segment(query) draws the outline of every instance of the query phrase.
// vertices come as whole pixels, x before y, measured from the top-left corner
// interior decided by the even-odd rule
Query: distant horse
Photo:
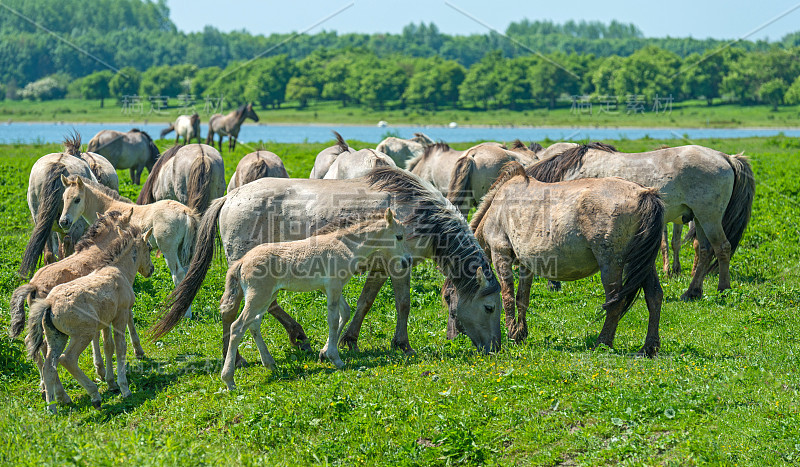
[[[449,185],[453,167],[458,159],[465,151],[454,150],[446,143],[440,142],[426,147],[422,154],[406,162],[406,169],[423,180],[429,183],[443,194],[447,194],[447,189]]]
[[[219,149],[222,150],[222,141],[224,136],[229,136],[229,150],[233,151],[235,147],[241,125],[247,117],[258,123],[259,119],[253,108],[252,103],[241,106],[237,109],[225,115],[215,114],[210,117],[209,122],[208,135],[206,139],[206,144],[214,147],[214,134],[219,135]]]
[[[56,260],[55,252],[59,252],[62,258],[70,253],[72,248],[88,226],[85,222],[74,225],[68,233],[57,226],[57,218],[62,208],[61,197],[64,189],[59,178],[63,175],[80,175],[96,182],[95,170],[111,189],[118,189],[116,173],[107,161],[99,156],[81,152],[80,136],[76,134],[67,138],[64,143],[64,152],[47,154],[36,161],[31,169],[27,192],[27,200],[35,225],[25,250],[18,273],[22,277],[28,277],[30,273],[44,253],[44,262],[48,264]],[[113,178],[107,171],[113,172]],[[92,161],[91,166],[86,160]],[[68,241],[62,245],[62,240]]]
[[[194,255],[185,279],[168,298],[171,308],[154,328],[154,338],[160,337],[177,324],[199,290],[212,262],[218,229],[229,264],[241,258],[254,247],[262,243],[302,240],[313,234],[315,228],[348,216],[364,218],[391,208],[410,231],[409,236],[417,239],[409,245],[414,258],[433,258],[444,275],[452,279],[462,298],[452,310],[475,346],[485,352],[500,348],[500,328],[499,311],[501,307],[499,285],[486,257],[478,245],[465,220],[450,202],[415,176],[398,168],[375,168],[364,178],[347,180],[319,180],[264,178],[245,185],[214,202],[201,220]],[[353,319],[341,340],[356,350],[361,324],[385,281],[391,276],[397,311],[397,323],[392,345],[412,354],[407,329],[410,306],[410,271],[400,271],[383,264],[372,264]],[[292,343],[307,346],[307,338],[302,327],[274,301],[268,309],[286,329]],[[223,346],[226,346],[235,314],[222,315]],[[238,305],[229,308],[238,310]]]
[[[220,153],[212,147],[202,144],[191,144],[183,146],[178,145],[166,150],[154,166],[141,191],[136,201],[137,204],[149,204],[162,199],[170,199],[178,201],[200,214],[204,212],[212,200],[223,196],[225,189],[224,164]]]
[[[122,211],[131,210],[130,223],[144,231],[152,230],[152,243],[161,251],[170,271],[175,286],[185,277],[185,267],[192,256],[197,224],[199,216],[194,210],[174,200],[165,199],[144,205],[134,205],[128,200],[100,185],[76,175],[61,178],[65,188],[63,195],[63,210],[59,219],[59,224],[64,230],[81,218],[88,222],[95,222],[99,214],[111,211]],[[191,312],[187,311],[187,317],[191,317]]]
[[[662,292],[655,266],[660,244],[665,208],[656,190],[617,178],[586,179],[554,183],[542,183],[528,176],[521,165],[511,162],[506,166],[472,218],[471,225],[479,242],[493,262],[501,282],[503,301],[509,338],[519,341],[527,337],[526,315],[533,276],[541,276],[557,280],[579,280],[600,271],[606,299],[603,307],[607,314],[597,342],[612,347],[618,322],[635,300],[640,290],[644,290],[649,316],[647,336],[639,354],[653,357],[660,347],[659,326]],[[519,286],[515,299],[513,263],[519,263]],[[458,294],[445,287],[445,298],[451,300]],[[451,335],[457,327],[452,323],[448,328]],[[518,314],[515,320],[515,302]]]
[[[114,352],[117,358],[117,385],[123,397],[131,396],[126,375],[126,359],[127,343],[124,332],[131,319],[131,309],[136,299],[132,285],[137,271],[145,277],[150,277],[154,269],[151,261],[148,240],[151,231],[142,234],[138,228],[131,227],[124,240],[105,253],[107,265],[87,275],[56,286],[50,292],[46,298],[33,301],[28,322],[28,334],[25,340],[29,357],[33,360],[38,360],[40,352],[45,351],[46,355],[42,365],[42,375],[45,385],[47,409],[56,413],[56,402],[71,403],[66,393],[59,394],[56,388],[61,387],[57,371],[57,364],[62,364],[88,393],[95,408],[100,409],[101,399],[97,386],[78,366],[79,356],[99,332],[103,333],[106,364],[105,381],[113,388],[114,379],[113,360]],[[109,327],[113,325],[113,337]]]
[[[395,137],[388,137],[381,141],[376,148],[377,151],[385,154],[392,158],[398,167],[405,167],[407,161],[422,155],[426,147],[436,143],[431,138],[422,133],[414,133],[414,137],[410,139],[403,139]]]
[[[175,122],[171,124],[165,129],[161,131],[160,136],[162,139],[168,134],[174,130],[176,133],[175,144],[178,144],[180,137],[184,137],[184,144],[190,144],[192,139],[196,139],[197,144],[202,144],[200,130],[200,118],[199,114],[195,113],[190,116],[188,115],[182,115],[178,116]]]
[[[152,173],[152,168],[159,156],[159,150],[151,138],[147,133],[134,128],[126,133],[113,130],[103,130],[93,137],[88,146],[88,151],[103,155],[112,164],[115,169],[129,169],[130,176],[133,183],[140,185],[141,176],[145,168]]]
[[[367,148],[354,152],[348,152],[340,154],[333,163],[325,175],[324,179],[349,179],[362,177],[377,167],[396,167],[395,163],[391,157],[372,149]]]
[[[355,149],[351,148],[348,144],[338,132],[332,131],[336,138],[337,144],[324,149],[316,156],[314,165],[309,176],[310,179],[323,179],[334,162],[339,155],[349,152],[355,152]]]
[[[523,162],[523,166],[527,166],[540,160],[539,153],[543,151],[544,148],[538,143],[531,143],[530,147],[525,145],[520,139],[515,139],[507,149],[521,155],[519,156],[527,161]]]
[[[695,246],[697,261],[690,286],[681,298],[688,301],[702,296],[702,285],[711,263],[712,255],[716,256],[719,268],[718,290],[730,289],[730,260],[738,245],[749,221],[755,190],[753,174],[747,159],[740,155],[728,155],[712,149],[694,145],[670,148],[641,153],[619,153],[612,147],[598,142],[573,148],[537,163],[528,169],[529,176],[548,183],[583,178],[618,177],[657,189],[662,195],[666,208],[665,221],[684,224],[693,219],[696,233]]]
[[[410,268],[412,258],[405,252],[405,227],[396,221],[391,210],[387,208],[385,215],[349,225],[323,228],[315,236],[302,240],[262,244],[253,248],[240,259],[231,264],[227,272],[225,291],[220,303],[220,313],[226,316],[238,314],[240,302],[244,299],[244,309],[231,326],[228,348],[221,375],[229,390],[236,389],[233,378],[238,347],[248,327],[254,334],[260,334],[261,320],[281,290],[300,292],[320,290],[327,294],[327,307],[328,339],[319,354],[320,359],[327,358],[338,368],[345,366],[338,353],[339,337],[350,316],[350,308],[342,296],[343,289],[354,274],[366,270],[376,254],[388,261],[398,261],[400,268]],[[256,339],[263,365],[275,370],[275,362],[262,339]]]
[[[229,182],[227,190],[229,192],[238,187],[258,179],[267,177],[290,178],[282,161],[279,156],[269,151],[263,150],[258,151],[247,154],[238,163],[236,169]]]

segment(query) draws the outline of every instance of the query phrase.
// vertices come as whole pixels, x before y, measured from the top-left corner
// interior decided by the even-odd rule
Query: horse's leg
[[[339,321],[339,326],[337,331],[337,335],[341,335],[343,331],[345,326],[351,315],[351,309],[344,296],[342,296],[340,300]]]
[[[533,279],[533,273],[525,266],[520,263],[519,272],[519,282],[516,295],[517,323],[515,329],[517,340],[523,340],[527,338],[528,332],[526,316],[530,300],[530,295]]]
[[[136,169],[135,167],[131,167],[130,169],[129,167],[129,174],[130,178],[133,183],[138,185],[139,183],[139,179],[138,181],[136,173]]]
[[[258,348],[262,364],[264,366],[274,371],[277,367],[274,359],[269,352],[265,342],[261,333],[261,323],[264,310],[262,310],[257,316],[255,320],[250,324],[249,328]]]
[[[297,346],[302,350],[312,353],[314,352],[310,345],[309,339],[305,333],[303,327],[292,317],[285,312],[275,299],[270,305],[268,311],[272,316],[276,318],[285,329],[292,345]]]
[[[705,228],[704,232],[716,256],[719,273],[718,291],[722,291],[731,288],[729,270],[731,255],[731,247],[730,243],[725,235],[723,228],[721,224],[713,224]],[[710,272],[708,265],[705,269],[701,270],[705,275]]]
[[[561,291],[561,283],[560,281],[556,281],[548,280],[547,283],[547,288],[552,291],[557,292]]]
[[[673,230],[671,242],[672,251],[673,255],[672,272],[675,275],[679,275],[681,272],[680,258],[681,240],[682,231],[683,225],[675,223],[673,226]]]
[[[117,383],[119,387],[122,398],[131,396],[132,394],[129,388],[126,371],[127,343],[125,332],[129,321],[130,310],[125,310],[120,313],[114,321],[113,326],[114,340],[117,362]]]
[[[182,281],[185,276],[186,272],[183,268],[180,262],[178,252],[178,238],[171,236],[164,232],[156,232],[159,250],[161,249],[163,256],[171,273],[171,277],[174,285],[176,286]],[[190,305],[183,317],[188,319],[192,317],[192,310]]]
[[[346,344],[351,351],[359,352],[357,341],[364,318],[371,308],[376,298],[378,293],[388,277],[383,271],[369,270],[366,281],[358,300],[355,314],[351,323],[344,332],[340,339],[340,344]]]
[[[621,289],[623,282],[623,269],[621,265],[617,265],[615,261],[607,260],[601,263],[601,281],[604,289],[606,301],[607,302],[617,295]],[[596,347],[603,345],[613,348],[613,343],[618,324],[621,317],[623,304],[618,303],[606,309],[606,315],[603,326],[597,340]]]
[[[494,257],[493,257],[498,277],[500,283],[503,306],[505,314],[505,324],[507,329],[508,337],[513,340],[518,340],[515,316],[515,305],[514,282],[510,252],[504,249],[493,249]]]
[[[644,346],[638,351],[638,355],[650,357],[654,357],[657,353],[660,347],[659,327],[660,315],[663,297],[663,292],[658,277],[657,272],[654,267],[648,274],[644,284],[644,295],[649,314],[648,328]]]
[[[57,368],[58,360],[67,344],[68,336],[50,328],[45,324],[44,329],[46,337],[46,354],[42,364],[42,377],[44,381],[45,389],[45,400],[49,411],[55,414],[56,410],[55,402],[58,400],[63,403],[72,403],[67,396],[67,400],[59,400],[58,395],[57,386],[61,386],[63,392],[63,387],[58,377]]]
[[[669,267],[670,263],[669,259],[668,238],[668,223],[665,223],[660,246],[660,250],[662,255],[663,269],[664,273],[669,273]]]
[[[225,356],[221,375],[221,379],[226,383],[228,390],[233,390],[237,387],[234,382],[234,375],[236,364],[236,357],[238,354],[238,347],[246,331],[259,313],[265,309],[271,298],[271,286],[262,290],[258,291],[253,288],[248,289],[246,295],[244,308],[238,318],[230,325],[229,332],[229,340],[227,352]]]
[[[103,358],[103,351],[100,346],[99,338],[101,333],[97,333],[94,337],[92,341],[92,346],[93,362],[96,373],[101,379],[105,378],[106,370]]]
[[[243,296],[241,291],[237,291],[237,292],[233,299],[226,303],[221,303],[221,307],[220,311],[223,330],[222,348],[223,362],[226,359],[228,351],[230,336],[230,332],[232,324],[236,319]],[[237,348],[236,353],[235,366],[241,366],[246,365],[246,361],[239,353]]]
[[[76,336],[70,336],[70,341],[64,353],[58,360],[86,391],[89,395],[94,407],[100,410],[101,398],[97,386],[80,368],[78,364],[78,358],[85,348],[90,344],[93,337],[92,335],[80,335]]]
[[[696,299],[701,297],[703,293],[703,284],[704,278],[708,270],[711,259],[711,254],[712,248],[707,238],[702,225],[695,219],[695,231],[696,235],[694,244],[696,255],[696,262],[692,279],[688,289],[680,298],[685,301]]]
[[[341,306],[340,302],[342,294],[343,285],[336,280],[331,280],[326,288],[327,302],[327,311],[328,337],[325,345],[319,353],[320,362],[326,356],[338,368],[342,368],[344,364],[339,355],[338,350],[338,336],[337,332]]]
[[[407,355],[412,355],[416,353],[410,345],[408,334],[408,322],[410,310],[410,286],[411,268],[407,268],[398,275],[392,275],[392,286],[394,292],[397,316],[396,330],[391,344],[393,348],[399,348]]]
[[[114,363],[113,359],[114,355],[115,345],[113,332],[111,331],[110,327],[104,327],[102,331],[103,339],[103,347],[106,363],[106,370],[102,379],[108,384],[109,390],[116,391],[120,389],[118,385],[115,381],[114,368]]]
[[[135,357],[140,360],[145,357],[145,353],[141,345],[140,339],[133,320],[133,314],[129,313],[128,321],[127,325],[130,335]]]

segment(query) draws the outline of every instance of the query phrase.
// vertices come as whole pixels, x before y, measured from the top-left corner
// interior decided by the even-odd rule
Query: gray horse
[[[225,189],[224,164],[220,153],[212,147],[202,144],[191,144],[184,146],[174,146],[166,151],[155,164],[136,201],[137,204],[149,204],[162,199],[170,199],[178,201],[202,215],[213,199],[223,196]]]
[[[129,169],[130,176],[133,183],[140,184],[142,174],[145,168],[152,172],[152,168],[159,156],[159,151],[152,139],[147,133],[135,128],[125,133],[113,130],[103,130],[98,133],[90,140],[87,151],[103,155],[115,169]]]
[[[222,141],[224,136],[229,136],[229,150],[234,151],[240,128],[245,119],[249,118],[258,123],[259,118],[253,109],[252,103],[248,103],[225,115],[217,114],[212,115],[209,120],[209,126],[206,144],[214,147],[214,134],[219,135],[219,149],[222,150]]]
[[[396,167],[395,162],[387,155],[372,149],[367,148],[354,152],[348,152],[340,154],[335,160],[325,175],[323,179],[350,179],[362,177],[377,167]]]
[[[334,162],[339,155],[348,152],[355,152],[355,149],[351,148],[348,144],[338,132],[333,131],[337,144],[324,149],[316,156],[314,165],[309,176],[310,179],[323,179]]]
[[[282,161],[279,156],[269,151],[263,150],[258,151],[247,154],[238,163],[235,171],[231,178],[226,191],[230,192],[236,188],[258,179],[267,177],[290,178]]]
[[[405,167],[407,161],[415,158],[423,154],[425,148],[436,143],[431,138],[422,133],[414,133],[414,137],[410,139],[403,139],[395,137],[388,137],[379,143],[376,150],[387,155],[392,158],[398,167]]]
[[[214,202],[202,219],[192,260],[185,278],[169,298],[171,308],[154,329],[155,339],[169,331],[178,323],[200,288],[212,261],[218,229],[228,262],[236,261],[257,244],[305,239],[320,227],[344,217],[367,217],[391,208],[402,223],[409,222],[408,237],[418,239],[409,245],[415,258],[433,258],[447,277],[451,278],[461,298],[451,311],[475,346],[484,351],[500,347],[500,308],[499,283],[463,216],[439,193],[413,175],[397,168],[378,168],[359,180],[314,180],[269,178],[257,180]],[[355,350],[361,324],[387,277],[392,277],[398,320],[392,344],[408,353],[413,352],[408,339],[407,324],[410,307],[410,271],[384,263],[372,265],[353,320],[341,340]],[[302,327],[274,302],[268,309],[287,330],[292,343],[308,341]],[[236,313],[223,316],[223,342],[227,343],[231,324],[236,318]],[[254,338],[260,339],[260,330],[251,328]],[[238,313],[238,305],[230,308]]]
[[[200,118],[199,114],[195,113],[191,115],[182,115],[178,116],[175,122],[171,124],[165,129],[161,131],[160,136],[163,140],[165,136],[173,131],[176,133],[175,144],[178,144],[180,137],[184,137],[184,144],[190,144],[192,139],[196,139],[197,143],[201,144],[200,125]]]

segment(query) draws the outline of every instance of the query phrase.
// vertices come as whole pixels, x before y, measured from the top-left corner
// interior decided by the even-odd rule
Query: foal
[[[121,240],[107,251],[110,264],[87,275],[53,288],[45,299],[33,301],[28,322],[28,334],[25,340],[30,359],[36,359],[40,351],[47,349],[42,369],[48,408],[52,413],[56,412],[55,399],[68,403],[70,399],[55,389],[61,386],[57,372],[57,366],[60,362],[85,389],[91,398],[93,406],[99,409],[101,399],[97,386],[78,366],[78,357],[99,332],[103,332],[105,357],[107,361],[105,380],[114,388],[113,356],[116,349],[117,361],[117,383],[123,397],[131,396],[126,376],[125,366],[127,346],[125,331],[135,299],[132,285],[137,271],[145,277],[149,277],[153,271],[148,241],[151,231],[142,234],[138,228],[133,227],[126,233],[120,232]],[[113,325],[113,338],[109,328]]]
[[[352,276],[368,267],[373,256],[381,256],[388,261],[389,267],[399,266],[392,261],[400,260],[399,267],[408,269],[412,258],[405,250],[405,227],[395,220],[391,209],[387,209],[384,215],[346,226],[329,224],[312,237],[297,241],[262,244],[252,249],[240,259],[232,263],[227,273],[225,292],[221,300],[221,312],[223,316],[237,313],[242,297],[246,301],[241,315],[232,324],[226,350],[224,364],[221,377],[230,391],[236,388],[233,378],[238,346],[248,326],[258,347],[263,365],[274,370],[275,362],[267,348],[260,331],[261,320],[280,289],[298,292],[324,290],[327,296],[327,319],[329,331],[327,342],[320,352],[320,359],[327,357],[339,368],[344,366],[337,349],[339,336],[350,316],[350,309],[342,295],[342,290]]]

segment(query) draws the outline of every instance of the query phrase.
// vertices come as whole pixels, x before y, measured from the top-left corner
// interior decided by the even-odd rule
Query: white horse
[[[314,165],[309,176],[310,179],[323,179],[334,162],[339,155],[348,152],[355,152],[354,148],[351,148],[339,133],[335,131],[333,131],[336,138],[337,144],[324,149],[316,156]]]
[[[379,143],[376,150],[387,155],[392,158],[398,167],[405,167],[407,161],[422,155],[426,147],[436,144],[431,138],[422,133],[415,133],[413,138],[409,139],[403,139],[395,137],[388,137]]]
[[[199,114],[195,113],[191,115],[182,115],[178,116],[175,122],[171,124],[161,132],[160,136],[163,140],[165,136],[173,131],[176,133],[175,144],[178,144],[180,137],[184,137],[184,144],[190,144],[192,139],[196,139],[197,143],[201,144],[200,125],[200,119]]]
[[[375,150],[367,148],[354,152],[348,152],[340,154],[335,160],[323,178],[326,179],[350,179],[362,177],[377,167],[397,167],[394,161],[388,156]]]
[[[282,161],[279,156],[269,151],[263,150],[258,151],[247,154],[238,163],[236,169],[229,182],[227,190],[229,192],[238,187],[258,179],[267,177],[290,178]]]

